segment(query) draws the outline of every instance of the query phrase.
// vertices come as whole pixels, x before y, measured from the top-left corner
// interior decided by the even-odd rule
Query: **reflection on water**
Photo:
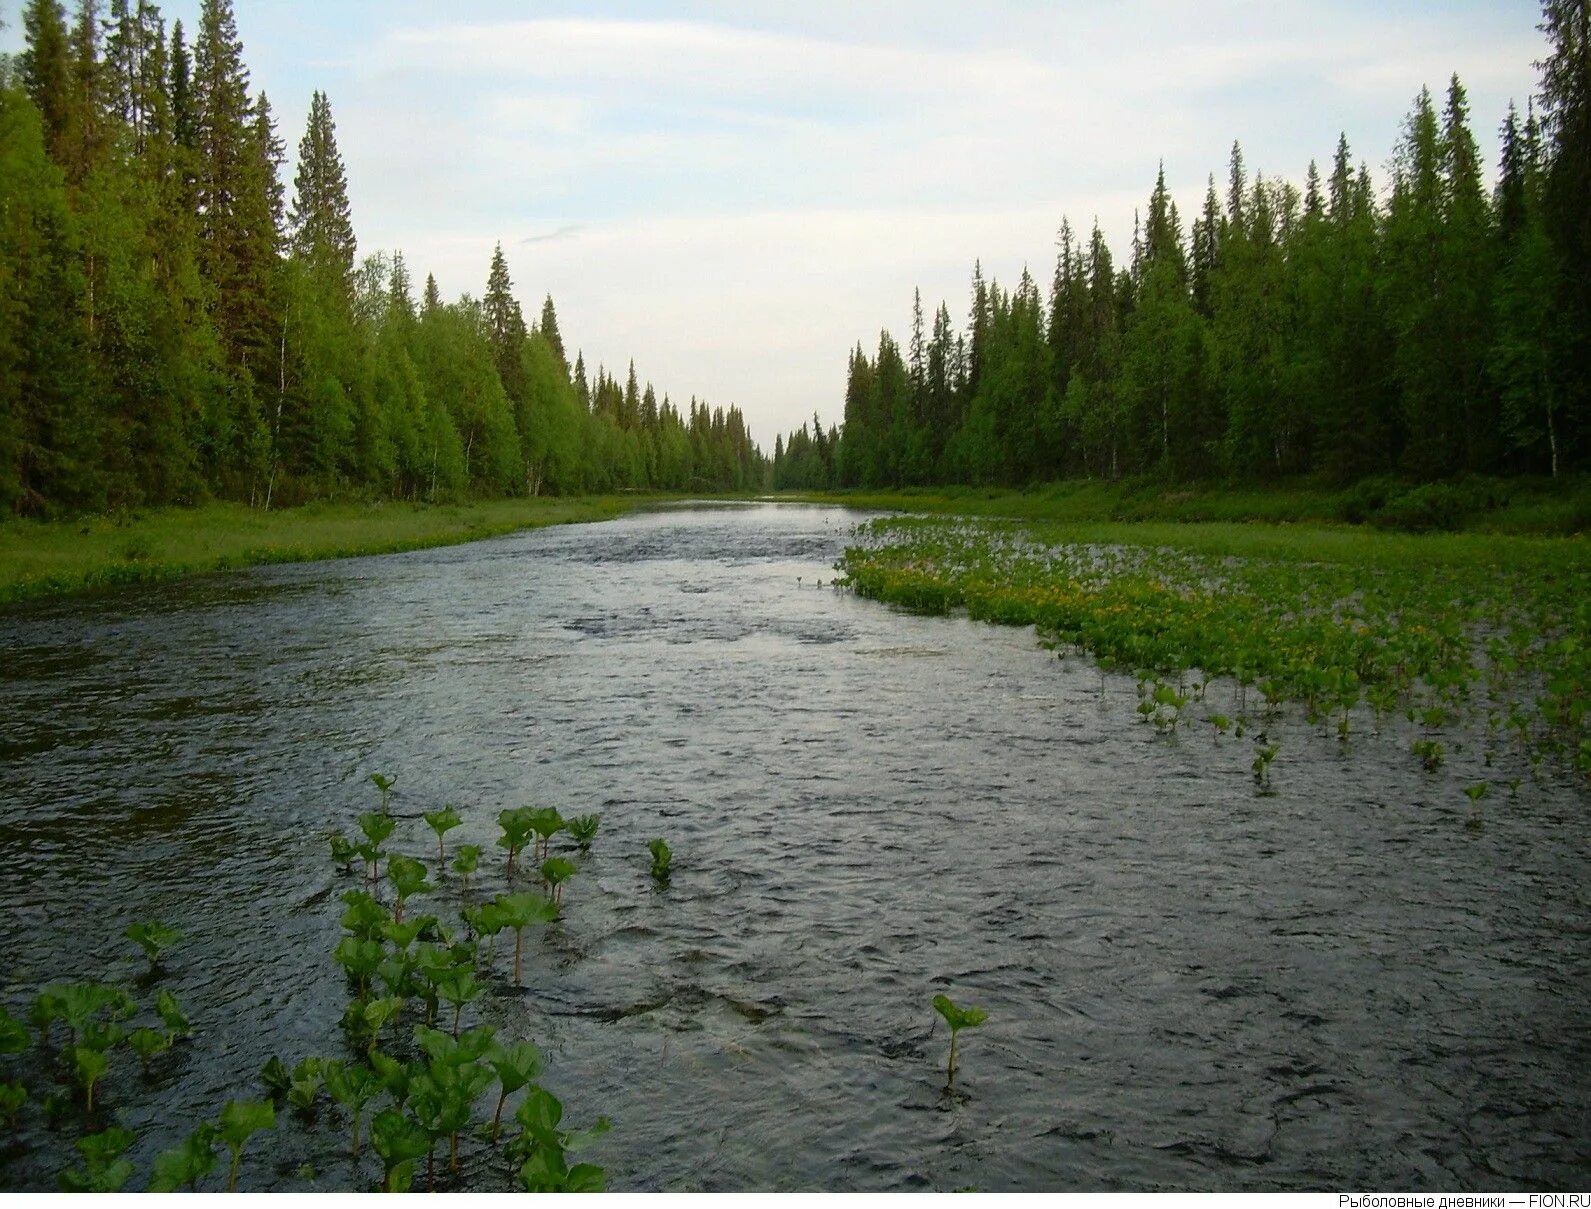
[[[604,817],[591,859],[566,891],[566,919],[529,944],[526,994],[499,985],[482,1013],[540,1044],[573,1123],[607,1112],[616,1125],[596,1154],[616,1188],[1050,1189],[1584,1186],[1591,1124],[1591,962],[1582,792],[1544,783],[1490,803],[1482,832],[1466,830],[1460,783],[1485,777],[1477,744],[1425,777],[1395,736],[1357,738],[1347,754],[1300,723],[1281,725],[1274,797],[1255,797],[1247,744],[1197,735],[1161,739],[1135,720],[1133,686],[1038,650],[1030,633],[900,614],[823,588],[854,517],[839,510],[767,506],[678,510],[391,557],[271,568],[0,614],[0,905],[7,932],[3,998],[88,971],[132,979],[143,961],[118,935],[130,921],[157,917],[186,931],[167,978],[201,1030],[149,1088],[128,1074],[106,1096],[136,1110],[141,1167],[186,1124],[247,1089],[267,1056],[339,1052],[343,986],[330,961],[341,890],[322,837],[375,803],[365,773],[392,771],[412,853],[432,851],[417,814],[451,800],[468,820],[448,841],[491,844],[499,808],[531,802]],[[940,1097],[946,1036],[929,1004],[940,990],[991,1013],[965,1040],[956,1100]],[[303,1187],[291,1128],[249,1170],[255,1187]],[[676,852],[671,888],[651,891],[644,842],[660,834]],[[50,1183],[37,1151],[5,1169],[12,1187]],[[354,1178],[329,1159],[312,1185]]]

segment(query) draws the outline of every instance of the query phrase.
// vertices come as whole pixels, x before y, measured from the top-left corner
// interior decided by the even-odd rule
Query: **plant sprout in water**
[[[388,862],[387,878],[393,883],[396,895],[393,917],[395,922],[402,923],[404,906],[408,898],[418,894],[428,893],[433,889],[426,879],[426,869],[421,862],[400,854],[394,854]]]
[[[507,858],[505,876],[512,877],[516,855],[524,848],[532,833],[531,810],[528,806],[516,809],[505,809],[499,813],[498,821],[503,834],[496,839],[496,845],[507,850]]]
[[[538,838],[536,857],[543,861],[548,857],[551,838],[566,827],[565,821],[555,807],[545,807],[529,811],[527,820],[532,830]]]
[[[1280,750],[1280,744],[1268,744],[1260,742],[1256,750],[1256,754],[1251,766],[1256,784],[1261,788],[1262,793],[1270,791],[1270,767]]]
[[[562,884],[578,871],[578,867],[571,861],[563,857],[550,857],[541,864],[541,874],[544,884],[552,891],[552,901],[555,907],[561,907]]]
[[[469,886],[469,876],[477,870],[481,848],[477,845],[461,845],[457,850],[452,865],[453,870],[460,875],[462,892],[467,898]]]
[[[377,1115],[372,1122],[370,1134],[373,1146],[382,1160],[385,1172],[383,1187],[386,1192],[406,1192],[412,1185],[414,1163],[431,1150],[431,1141],[425,1130],[413,1119],[397,1108],[388,1108]]]
[[[379,879],[379,863],[383,855],[380,845],[393,834],[397,822],[385,813],[366,813],[359,817],[359,825],[367,840],[366,844],[358,846],[358,852],[366,861],[369,882],[374,886]]]
[[[456,807],[451,804],[445,804],[441,810],[423,813],[424,820],[437,836],[439,865],[445,863],[444,836],[446,832],[460,825],[463,820]]]
[[[124,931],[124,936],[139,945],[144,951],[149,960],[151,973],[159,967],[162,952],[184,937],[181,931],[153,921],[132,924]]]
[[[933,1004],[936,1011],[945,1019],[951,1030],[951,1040],[947,1070],[946,1090],[952,1089],[957,1063],[957,1045],[959,1032],[964,1028],[975,1027],[985,1022],[987,1018],[987,1011],[977,1007],[959,1008],[946,996],[941,994],[934,997]]]
[[[384,815],[389,814],[389,801],[392,789],[395,784],[396,777],[389,777],[379,773],[371,773],[368,777],[369,782],[377,788],[381,795],[381,803],[380,812]]]
[[[259,1131],[275,1128],[275,1106],[269,1101],[229,1101],[221,1111],[219,1123],[219,1136],[231,1153],[227,1192],[236,1192],[245,1145]]]
[[[77,1141],[77,1148],[84,1157],[86,1169],[63,1172],[58,1182],[63,1191],[102,1193],[120,1191],[134,1172],[133,1164],[122,1157],[136,1139],[132,1131],[120,1126],[112,1126],[104,1131],[82,1137]]]
[[[1468,829],[1478,831],[1483,828],[1483,820],[1480,807],[1481,801],[1489,795],[1490,785],[1486,781],[1465,786],[1463,791],[1470,802],[1470,808],[1465,824]]]
[[[540,1052],[534,1044],[528,1041],[520,1041],[507,1046],[495,1045],[487,1058],[497,1077],[501,1090],[492,1123],[492,1138],[495,1143],[500,1134],[502,1113],[507,1100],[514,1093],[534,1081],[541,1074],[542,1062]]]
[[[517,986],[522,984],[522,962],[523,930],[532,924],[550,922],[557,917],[557,908],[549,899],[531,891],[522,891],[517,893],[500,896],[495,902],[504,926],[514,929],[516,938],[513,968],[513,983]]]
[[[671,872],[672,852],[665,840],[661,838],[653,838],[647,846],[652,858],[651,862],[650,873],[655,882],[663,885],[669,881]]]
[[[360,1153],[362,1116],[366,1107],[381,1089],[375,1075],[369,1067],[361,1063],[350,1064],[339,1060],[325,1062],[323,1072],[327,1091],[350,1115],[352,1126],[352,1154],[356,1159]]]
[[[175,1192],[184,1187],[196,1192],[198,1182],[213,1171],[217,1162],[216,1148],[220,1139],[219,1130],[214,1123],[206,1121],[200,1123],[184,1141],[176,1147],[161,1153],[155,1160],[148,1191],[160,1193]]]
[[[353,861],[359,854],[359,847],[338,831],[328,836],[328,842],[333,862],[344,872],[351,871]]]
[[[567,821],[566,828],[582,853],[588,852],[599,828],[601,816],[594,814],[573,817]]]

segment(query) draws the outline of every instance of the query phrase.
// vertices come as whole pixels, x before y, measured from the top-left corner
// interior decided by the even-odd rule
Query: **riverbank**
[[[1499,479],[1477,477],[1445,483],[1414,485],[1378,478],[1335,489],[1304,481],[1269,485],[1169,484],[1154,479],[1066,481],[1021,491],[996,488],[946,487],[782,493],[778,497],[872,509],[995,517],[1070,524],[1166,522],[1299,524],[1406,533],[1460,532],[1564,537],[1591,530],[1591,480]]]
[[[0,604],[157,581],[248,566],[389,553],[466,542],[541,526],[607,520],[664,497],[647,495],[568,498],[503,499],[454,505],[330,502],[268,512],[238,504],[214,503],[195,508],[163,508],[53,522],[11,521],[0,525]]]

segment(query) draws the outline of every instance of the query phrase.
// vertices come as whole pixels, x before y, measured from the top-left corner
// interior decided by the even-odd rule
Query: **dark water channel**
[[[13,1010],[46,981],[138,976],[125,925],[154,917],[186,930],[165,979],[201,1027],[146,1085],[128,1055],[102,1094],[140,1131],[139,1166],[230,1097],[247,1093],[268,1055],[340,1054],[344,983],[329,959],[341,904],[323,836],[376,803],[367,772],[395,773],[407,851],[435,857],[418,812],[456,801],[468,820],[448,841],[492,844],[499,808],[533,802],[604,819],[592,855],[567,890],[566,920],[527,941],[527,991],[497,985],[481,1015],[541,1045],[571,1124],[609,1114],[614,1128],[593,1153],[616,1189],[1082,1189],[1584,1187],[1591,1172],[1591,901],[1584,792],[1549,778],[1488,802],[1484,828],[1464,827],[1463,767],[1429,778],[1408,755],[1406,736],[1359,737],[1345,753],[1299,720],[1281,724],[1274,796],[1256,797],[1247,742],[1156,735],[1136,718],[1133,682],[1039,650],[1031,632],[906,615],[823,588],[856,514],[811,507],[676,510],[406,555],[267,569],[0,613],[0,914],[7,940],[0,993]],[[253,1153],[245,1185],[290,1189],[307,1160],[322,1187],[356,1178],[290,1127]],[[989,1010],[988,1024],[964,1035],[958,1098],[941,1096],[947,1037],[929,1005],[939,991]],[[65,1146],[35,1137],[0,1170],[0,1186],[48,1187]],[[651,890],[644,841],[661,834],[675,850],[673,885]]]

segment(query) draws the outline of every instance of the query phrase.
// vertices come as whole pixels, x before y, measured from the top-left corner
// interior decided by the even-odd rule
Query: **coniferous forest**
[[[1383,473],[1424,481],[1471,473],[1558,475],[1587,466],[1591,440],[1591,16],[1583,0],[1547,0],[1541,28],[1547,37],[1538,95],[1501,121],[1495,189],[1490,189],[1465,90],[1455,75],[1442,98],[1422,89],[1404,121],[1389,176],[1380,186],[1343,136],[1324,167],[1312,162],[1302,185],[1251,171],[1236,143],[1222,185],[1214,176],[1190,226],[1170,196],[1163,169],[1139,217],[1125,264],[1115,258],[1097,222],[1087,231],[1063,220],[1048,295],[1028,271],[1009,289],[974,268],[967,322],[959,327],[945,302],[928,314],[918,293],[905,345],[885,330],[873,354],[859,343],[850,356],[843,426],[805,426],[776,443],[772,475],[778,487],[902,486],[949,483],[1019,486],[1068,477],[1261,480],[1309,474],[1339,485]]]
[[[0,510],[34,516],[222,497],[266,507],[340,495],[430,500],[643,488],[707,491],[761,487],[765,468],[740,412],[693,400],[683,409],[638,380],[633,362],[623,382],[577,352],[571,365],[551,297],[527,325],[500,246],[486,270],[484,294],[444,302],[432,278],[417,284],[400,252],[359,257],[330,102],[314,94],[290,187],[283,177],[286,147],[267,96],[252,91],[231,0],[204,0],[197,32],[166,25],[158,7],[142,0],[82,0],[70,17],[57,0],[28,0],[21,17],[27,49],[0,67]]]

